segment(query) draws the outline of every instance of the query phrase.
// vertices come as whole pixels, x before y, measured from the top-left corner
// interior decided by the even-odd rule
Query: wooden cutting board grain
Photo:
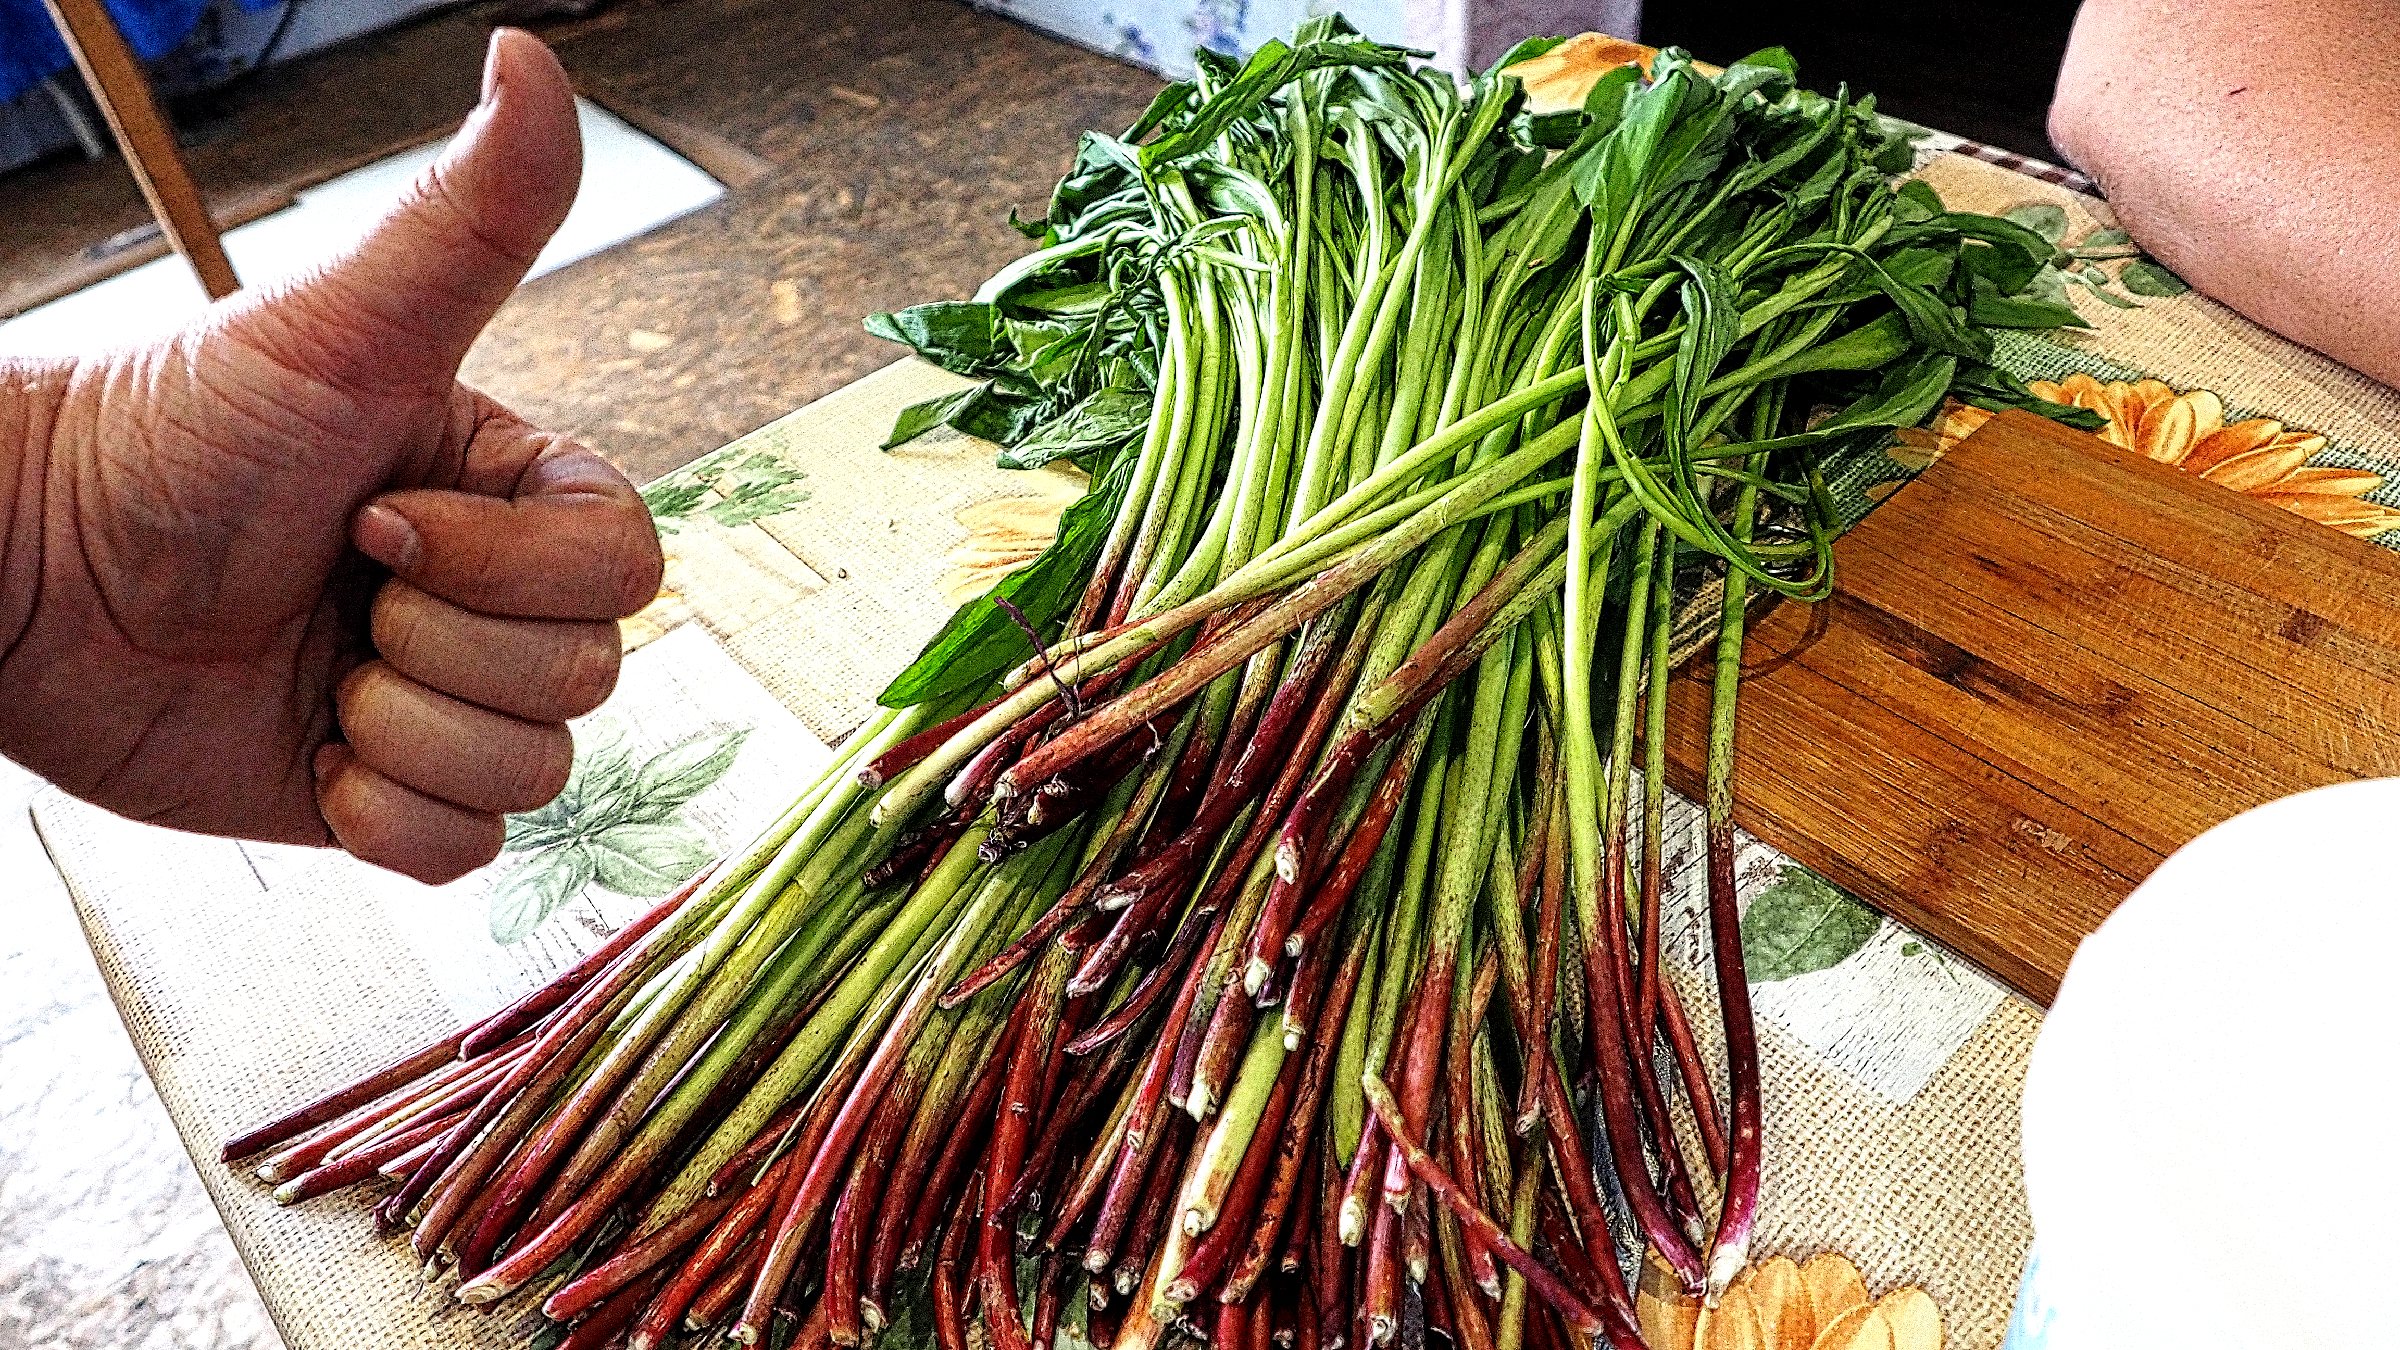
[[[2026,413],[1998,416],[1893,496],[1837,544],[1837,594],[1821,605],[1781,604],[1752,624],[1737,732],[1737,820],[1761,838],[2046,1005],[2079,942],[2169,853],[2215,824],[2269,800],[2335,782],[2400,772],[2400,557],[2288,512]],[[1670,781],[1695,796],[1701,786],[1708,693],[1705,657],[1671,689]]]

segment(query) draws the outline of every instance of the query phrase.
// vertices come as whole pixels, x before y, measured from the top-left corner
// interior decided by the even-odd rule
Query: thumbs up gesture
[[[572,754],[565,720],[593,709],[614,687],[619,650],[615,622],[654,596],[663,566],[654,530],[635,489],[595,452],[537,429],[455,378],[462,357],[568,212],[581,169],[572,92],[554,57],[528,34],[502,30],[491,41],[482,101],[443,156],[369,236],[320,270],[218,304],[203,321],[157,343],[66,362],[0,363],[0,749],[77,795],[130,816],[186,829],[288,842],[330,844],[428,882],[449,880],[496,856],[504,814],[538,807],[564,786]]]

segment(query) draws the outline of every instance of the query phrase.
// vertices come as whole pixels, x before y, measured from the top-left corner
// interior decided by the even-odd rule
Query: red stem
[[[763,1235],[753,1235],[736,1259],[715,1274],[708,1285],[694,1300],[685,1314],[684,1325],[685,1330],[701,1330],[718,1325],[737,1305],[754,1279],[767,1249]],[[629,1345],[628,1350],[650,1350],[646,1345]],[[663,1332],[657,1339],[665,1339]]]
[[[609,1345],[632,1324],[644,1301],[663,1278],[663,1272],[658,1272],[643,1280],[627,1285],[571,1330],[557,1350],[600,1350]]]
[[[954,1119],[957,1123],[944,1134],[931,1176],[917,1200],[903,1237],[899,1264],[909,1266],[938,1223],[950,1217],[950,1206],[961,1182],[980,1159],[1015,1048],[1030,1010],[1021,997]],[[980,1185],[969,1189],[979,1193]]]
[[[1746,1264],[1748,1248],[1757,1213],[1761,1176],[1761,1093],[1755,1026],[1744,962],[1734,864],[1734,829],[1730,819],[1714,813],[1708,824],[1708,875],[1712,942],[1724,1019],[1731,1102],[1730,1155],[1721,1210],[1707,1278],[1711,1298]]]
[[[358,1080],[278,1118],[237,1135],[220,1148],[220,1161],[235,1162],[295,1137],[412,1082],[453,1059],[473,1028],[461,1028],[415,1049]]]
[[[972,1198],[983,1190],[979,1176],[971,1179],[967,1188],[968,1202],[964,1209],[952,1217],[942,1239],[931,1280],[932,1300],[934,1307],[936,1340],[940,1350],[969,1350],[969,1341],[962,1302],[959,1272],[966,1237],[979,1226],[976,1221],[978,1210]]]
[[[731,1259],[748,1247],[763,1259],[764,1243],[759,1240],[762,1222],[774,1201],[798,1169],[796,1155],[786,1153],[753,1184],[742,1191],[685,1262],[644,1316],[644,1328],[662,1335],[673,1330],[679,1318],[702,1295]],[[756,1259],[735,1263],[755,1270]],[[551,1300],[554,1304],[568,1292],[563,1290]]]
[[[859,772],[858,781],[867,788],[876,788],[920,762],[990,710],[1000,700],[995,698],[909,736],[885,751]]]
[[[1681,995],[1670,985],[1662,990],[1661,1010],[1667,1036],[1713,1171],[1720,1179],[1725,1173],[1728,1161],[1728,1144],[1723,1120],[1704,1064],[1701,1059]]]
[[[468,1108],[464,1100],[454,1108],[304,1173],[278,1186],[274,1195],[279,1204],[295,1203],[375,1177],[383,1165],[439,1139]]]
[[[1700,1292],[1705,1273],[1700,1257],[1676,1225],[1653,1185],[1643,1153],[1633,1078],[1638,1069],[1630,1062],[1622,1011],[1628,1001],[1618,981],[1609,932],[1622,936],[1622,914],[1609,914],[1604,906],[1597,919],[1604,932],[1583,934],[1588,1000],[1593,1023],[1589,1041],[1598,1058],[1598,1086],[1610,1152],[1627,1204],[1644,1235],[1690,1292]]]
[[[1488,1215],[1466,1201],[1454,1182],[1408,1133],[1398,1105],[1380,1079],[1369,1077],[1366,1087],[1369,1104],[1418,1178],[1450,1209],[1465,1229],[1479,1232],[1493,1253],[1524,1277],[1534,1292],[1563,1315],[1576,1330],[1590,1337],[1603,1333],[1603,1322],[1598,1312],[1512,1240]]]
[[[487,1053],[532,1027],[678,911],[689,901],[717,870],[723,859],[709,863],[647,912],[634,919],[595,950],[542,986],[476,1024],[460,1047],[460,1056],[471,1058]]]
[[[1044,1104],[1037,1099],[1037,1088],[1056,1044],[1069,965],[1062,948],[1046,953],[1025,996],[1033,1012],[1013,1053],[989,1152],[976,1257],[976,1275],[985,1307],[984,1321],[997,1350],[1030,1350],[1030,1343],[1021,1322],[1013,1266],[1013,1235],[1005,1201],[1024,1163],[1031,1130]]]

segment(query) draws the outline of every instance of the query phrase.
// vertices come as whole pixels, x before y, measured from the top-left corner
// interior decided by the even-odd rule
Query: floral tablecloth
[[[890,453],[877,448],[897,409],[960,384],[956,377],[905,361],[735,443],[649,489],[670,556],[666,594],[626,630],[631,653],[620,692],[580,728],[577,776],[559,805],[517,821],[502,860],[469,879],[430,891],[331,854],[199,839],[127,823],[52,793],[34,808],[133,1037],[292,1350],[515,1344],[528,1309],[464,1315],[344,1198],[278,1209],[260,1184],[214,1161],[215,1142],[238,1126],[350,1076],[461,1017],[494,1007],[589,947],[700,858],[746,833],[865,713],[884,679],[946,615],[957,597],[1040,547],[1057,512],[1080,488],[1068,473],[1001,471],[985,445],[942,432]],[[1980,974],[1753,842],[1740,864],[1767,1085],[1768,1186],[1760,1253],[1847,1252],[1875,1290],[1919,1284],[1943,1310],[1951,1345],[1981,1350],[1999,1343],[2030,1237],[2017,1157],[2017,1096],[2040,1016]],[[2244,322],[2138,256],[2068,175],[2003,168],[1937,137],[1918,170],[1953,206],[2013,214],[2061,243],[2059,285],[2092,327],[2007,342],[2001,357],[2049,394],[2105,413],[2110,440],[2383,545],[2400,544],[2400,395]],[[1700,1025],[1714,1022],[1697,919],[1702,893],[1696,813],[1674,816],[1668,850],[1678,888],[1669,943]],[[1861,512],[1971,428],[1972,410],[1957,410],[1839,485]]]

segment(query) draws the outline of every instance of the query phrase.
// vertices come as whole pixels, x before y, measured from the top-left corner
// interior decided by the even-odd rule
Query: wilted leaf
[[[2119,273],[2119,283],[2128,291],[2145,297],[2169,298],[2186,294],[2191,288],[2179,275],[2153,260],[2144,257],[2127,263]]]
[[[1880,916],[1825,880],[1796,865],[1786,865],[1777,881],[1754,900],[1741,921],[1746,972],[1753,983],[1773,982],[1826,969],[1857,953],[1873,936],[1882,922]]]
[[[977,392],[978,386],[971,386],[950,393],[936,396],[907,406],[897,415],[893,428],[879,448],[889,450],[908,442],[945,423],[972,399]]]
[[[1875,1305],[1876,1315],[1890,1327],[1896,1350],[1942,1350],[1943,1332],[1940,1312],[1928,1294],[1914,1286],[1904,1286],[1886,1293]]]
[[[2003,213],[2004,218],[2040,235],[2051,244],[2056,245],[2064,238],[2067,226],[2067,215],[2064,208],[2054,204],[2037,203],[2015,207]]]
[[[922,357],[953,372],[970,375],[985,374],[1008,355],[998,310],[991,304],[968,301],[937,301],[890,313],[872,314],[863,323],[869,334],[908,345]]]
[[[2098,229],[2086,236],[2077,246],[2078,249],[2084,250],[2121,247],[2130,243],[2130,236],[2121,229]]]
[[[1062,457],[1084,462],[1089,456],[1116,452],[1136,440],[1147,429],[1154,397],[1146,392],[1110,386],[1097,391],[1058,418],[1039,426],[1019,444],[1006,450],[997,458],[1001,468],[1036,469]]]
[[[490,899],[489,926],[493,942],[502,945],[514,944],[528,935],[560,907],[578,895],[595,878],[595,861],[582,845],[573,843],[536,853],[500,883]]]
[[[708,838],[695,827],[675,822],[621,825],[599,832],[576,850],[587,854],[596,882],[606,889],[628,896],[653,898],[666,895],[715,855]]]

